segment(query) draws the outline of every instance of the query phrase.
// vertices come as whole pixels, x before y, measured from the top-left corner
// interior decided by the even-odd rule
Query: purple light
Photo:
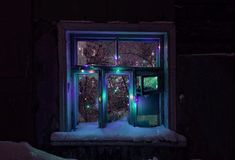
[[[116,66],[118,63],[118,59],[117,55],[114,56],[115,64]]]
[[[138,100],[138,97],[136,96],[135,101],[137,104]]]
[[[116,60],[118,59],[116,54],[114,57],[115,61]]]

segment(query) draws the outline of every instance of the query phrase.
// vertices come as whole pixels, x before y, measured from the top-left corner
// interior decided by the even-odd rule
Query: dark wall
[[[235,1],[225,0],[189,0],[191,1],[183,0],[176,0],[175,5],[175,10],[176,16],[175,20],[177,31],[176,33],[177,37],[177,54],[183,54],[206,53],[229,53],[234,52],[235,48],[235,34],[234,30],[235,24]]]
[[[231,154],[232,149],[235,145],[232,141],[235,132],[231,129],[235,127],[233,122],[234,109],[234,105],[233,101],[235,97],[234,91],[235,89],[235,76],[234,72],[235,64],[235,56],[216,55],[216,56],[207,55],[201,56],[195,55],[193,56],[179,56],[178,61],[179,65],[177,70],[178,76],[177,82],[178,82],[177,88],[178,95],[184,95],[184,98],[178,101],[177,109],[178,113],[178,132],[186,136],[188,140],[188,148],[190,152],[190,156],[205,159],[232,159]]]
[[[171,20],[174,18],[173,1],[169,0],[162,1],[158,3],[154,0],[143,1],[127,0],[111,1],[113,0],[102,0],[98,1],[88,0],[83,1],[81,0],[70,0],[70,2],[63,0],[59,2],[55,0],[51,0],[50,2],[46,0],[35,0],[34,7],[34,18],[50,20],[59,20],[63,19],[66,20],[86,20],[99,22],[116,21],[124,21],[133,22],[146,21],[167,20]]]
[[[175,13],[176,33],[177,37],[176,41],[177,47],[177,93],[178,97],[177,110],[177,130],[188,138],[188,150],[191,157],[206,159],[232,159],[231,154],[234,143],[234,133],[231,129],[234,128],[233,118],[234,112],[234,104],[233,99],[235,98],[234,89],[235,73],[234,75],[235,62],[235,58],[234,54],[235,50],[234,40],[235,34],[234,30],[235,24],[235,2],[231,1],[213,0],[208,0],[204,1],[200,0],[177,0],[175,3]],[[180,94],[182,99],[180,101]]]
[[[32,143],[34,142],[34,116],[33,101],[32,64],[32,36],[31,13],[31,1],[29,0],[20,1],[14,2],[14,6],[10,1],[0,4],[0,74],[0,120],[0,140],[5,140],[28,141]]]

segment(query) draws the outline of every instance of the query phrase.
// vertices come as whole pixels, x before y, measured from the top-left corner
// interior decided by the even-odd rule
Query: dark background
[[[233,140],[235,134],[233,130],[234,125],[235,76],[234,77],[235,62],[235,1],[223,0],[181,0],[169,1],[143,0],[139,1],[125,0],[114,1],[110,0],[64,0],[60,1],[54,0],[28,0],[0,2],[0,125],[0,140],[27,141],[36,147],[49,142],[50,133],[58,128],[58,73],[57,30],[56,25],[59,20],[82,20],[98,22],[121,21],[126,21],[130,23],[138,23],[142,21],[175,21],[176,30],[177,78],[177,100],[180,95],[184,95],[184,99],[177,102],[177,131],[188,138],[188,152],[191,158],[216,159],[232,159],[231,153],[234,146]]]

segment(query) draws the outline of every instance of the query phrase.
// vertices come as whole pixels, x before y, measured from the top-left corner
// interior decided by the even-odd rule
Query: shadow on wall
[[[59,126],[58,121],[59,123],[59,114],[58,83],[58,66],[57,35],[57,30],[56,25],[51,24],[47,23],[40,23],[35,27],[34,36],[35,34],[34,55],[34,69],[35,67],[34,75],[36,95],[37,112],[36,113],[36,126],[37,138],[38,144],[48,144],[50,141],[50,135],[52,132],[57,130]]]

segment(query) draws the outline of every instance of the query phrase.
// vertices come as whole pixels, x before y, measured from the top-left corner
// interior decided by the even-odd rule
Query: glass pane
[[[137,77],[136,82],[136,89],[137,93],[141,92],[141,76],[137,76],[136,79]]]
[[[156,63],[161,61],[157,60],[157,59],[161,58],[159,56],[159,42],[157,41],[146,41],[148,42],[140,41],[119,41],[118,49],[119,59],[119,64],[123,66],[142,67],[157,67],[161,64],[158,64]]]
[[[118,120],[123,118],[127,116],[128,114],[129,99],[128,82],[128,76],[126,75],[110,75],[108,78],[108,121],[110,122]]]
[[[158,88],[158,77],[156,76],[154,77],[144,77],[144,89],[145,93],[147,91],[157,90]]]
[[[98,121],[98,74],[85,74],[83,75],[79,75],[78,79],[79,87],[79,106],[78,104],[79,110],[79,122],[93,122]]]
[[[106,66],[109,65],[114,65],[115,63],[115,42],[113,41],[78,41],[77,44],[77,65],[83,65],[87,64],[102,65]]]

